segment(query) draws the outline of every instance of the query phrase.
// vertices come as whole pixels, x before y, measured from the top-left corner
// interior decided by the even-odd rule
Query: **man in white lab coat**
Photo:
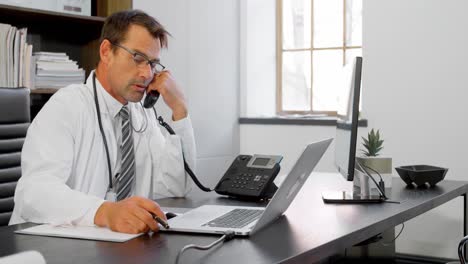
[[[139,10],[130,10],[112,14],[106,21],[103,27],[99,51],[100,60],[96,70],[91,73],[85,84],[71,85],[59,90],[40,111],[29,128],[22,152],[22,176],[17,185],[15,196],[15,206],[10,224],[25,222],[98,226],[105,226],[115,231],[131,233],[158,231],[158,223],[152,218],[156,215],[165,220],[164,215],[152,198],[163,196],[184,196],[190,191],[191,183],[184,170],[183,157],[194,170],[195,160],[195,146],[192,126],[183,94],[169,71],[165,70],[160,61],[161,48],[167,46],[168,32],[153,18]],[[143,108],[141,102],[146,92],[158,90],[164,101],[172,111],[173,128],[177,135],[169,135],[161,130],[152,109]]]

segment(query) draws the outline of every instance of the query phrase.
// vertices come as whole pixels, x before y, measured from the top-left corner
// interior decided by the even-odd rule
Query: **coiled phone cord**
[[[184,168],[185,170],[189,175],[192,179],[195,184],[202,190],[206,192],[210,192],[214,190],[209,188],[208,188],[203,185],[198,179],[193,172],[186,161],[184,154],[182,152],[184,163]],[[174,135],[176,134],[172,128],[166,123],[162,117],[163,116],[158,116],[154,106],[152,108],[154,112],[156,119],[162,127],[163,126],[167,130],[169,134]]]

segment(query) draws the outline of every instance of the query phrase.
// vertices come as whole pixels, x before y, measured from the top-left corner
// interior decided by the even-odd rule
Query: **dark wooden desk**
[[[336,205],[323,203],[321,199],[321,191],[331,187],[335,189],[343,187],[350,189],[351,185],[336,174],[322,173],[313,173],[290,207],[281,218],[249,238],[237,238],[209,251],[189,251],[183,254],[181,263],[275,263],[279,262],[296,263],[312,263],[342,251],[366,239],[395,226],[459,196],[464,196],[464,207],[466,208],[466,194],[468,190],[467,182],[453,181],[443,181],[434,188],[420,189],[408,189],[400,179],[393,178],[391,199],[401,201],[401,204]],[[32,225],[30,223],[13,226],[0,228],[0,257],[26,250],[36,250],[42,253],[49,264],[64,263],[174,263],[177,253],[184,245],[192,243],[209,244],[219,236],[164,233],[146,235],[124,243],[115,243],[13,234],[13,231]],[[197,194],[186,199],[160,199],[160,204],[165,207],[194,207],[205,203],[216,204],[238,204],[238,202],[211,194]],[[466,235],[466,209],[465,211],[465,231]]]

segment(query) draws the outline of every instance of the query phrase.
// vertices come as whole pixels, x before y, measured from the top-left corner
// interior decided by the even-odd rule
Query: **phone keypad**
[[[267,183],[268,179],[268,175],[261,175],[249,173],[240,173],[234,177],[231,187],[237,189],[242,189],[256,191],[260,191],[265,184]]]

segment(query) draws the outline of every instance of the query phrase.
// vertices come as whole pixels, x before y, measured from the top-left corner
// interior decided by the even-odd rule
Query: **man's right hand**
[[[138,233],[145,233],[151,230],[155,232],[159,231],[158,223],[154,220],[153,215],[156,215],[165,220],[167,219],[157,203],[151,200],[141,197],[134,196],[136,197],[131,197],[118,202],[104,202],[98,209],[95,215],[94,222],[97,226],[106,227],[110,228],[112,231],[135,234]]]

